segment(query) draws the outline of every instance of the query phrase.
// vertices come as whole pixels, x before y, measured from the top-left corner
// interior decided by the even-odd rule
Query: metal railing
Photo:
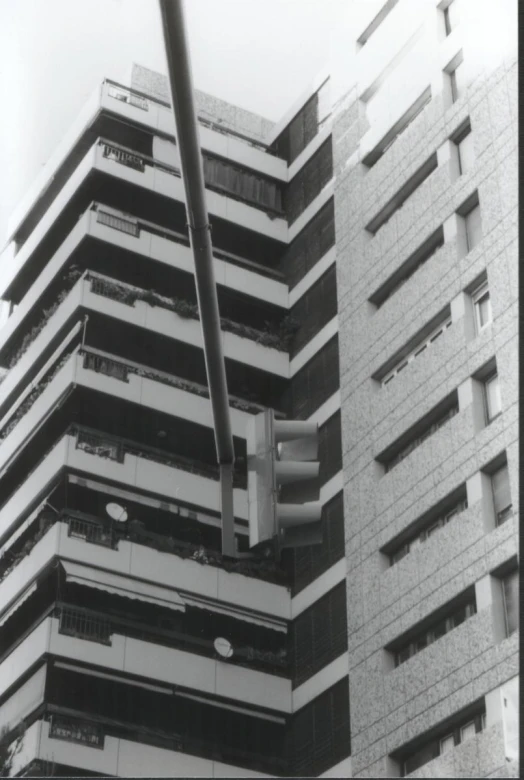
[[[85,428],[77,426],[75,431],[77,435],[76,448],[101,457],[110,459],[122,463],[124,460],[124,450],[122,442],[115,439],[109,438],[98,432]]]
[[[138,238],[140,233],[139,229],[138,222],[115,215],[101,209],[97,209],[97,222]]]
[[[53,714],[50,719],[49,738],[61,739],[69,741],[78,742],[91,747],[103,748],[104,744],[104,735],[101,728],[90,723],[63,716]]]
[[[129,382],[128,375],[128,366],[122,362],[118,361],[96,354],[87,351],[83,351],[84,359],[83,368],[97,372],[125,382]]]
[[[138,217],[111,214],[102,203],[93,202],[89,208],[104,215],[104,219],[98,221],[131,234],[130,227],[122,228],[115,223],[110,223],[105,217],[113,217],[118,220],[137,226],[137,238],[140,234],[141,228],[166,239],[189,247],[189,236],[163,226]],[[213,247],[213,254],[216,259],[220,259],[263,275],[278,280],[285,281],[285,276],[280,270],[271,268],[217,247]]]
[[[68,429],[68,434],[77,436],[76,448],[97,456],[114,460],[122,464],[126,454],[132,455],[176,468],[211,479],[218,480],[218,466],[194,460],[178,454],[164,451],[154,447],[118,437],[104,434],[88,427],[74,424]],[[239,487],[245,487],[247,477],[236,474],[234,480],[234,484]]]
[[[79,539],[83,539],[87,542],[110,548],[115,548],[115,542],[114,535],[111,530],[107,529],[103,525],[88,521],[75,517],[69,517],[68,522],[68,536]]]
[[[103,157],[117,162],[140,172],[144,172],[145,168],[145,162],[144,158],[135,154],[116,145],[104,143],[103,153]]]
[[[85,640],[92,641],[110,646],[111,642],[112,627],[110,621],[98,616],[95,616],[79,608],[78,609],[63,606],[59,608],[59,633]]]
[[[153,103],[164,109],[172,110],[168,102],[152,96],[135,89],[127,87],[109,79],[105,79],[108,89],[109,96],[143,110],[149,110],[149,105]],[[224,126],[219,120],[208,119],[198,115],[198,122],[203,126],[225,135],[229,135],[252,147],[264,152],[271,156],[278,157],[265,143],[256,140],[240,132]]]

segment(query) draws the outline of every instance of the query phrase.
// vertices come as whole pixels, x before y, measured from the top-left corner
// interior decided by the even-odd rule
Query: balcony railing
[[[126,454],[149,460],[202,476],[209,479],[219,480],[218,466],[195,460],[190,458],[116,436],[107,434],[81,425],[73,424],[68,430],[68,434],[76,436],[76,448],[97,456],[123,463]],[[246,488],[246,476],[236,473],[233,478],[233,486]]]
[[[166,239],[189,247],[189,236],[141,218],[126,214],[115,214],[113,210],[101,203],[93,202],[89,208],[97,212],[97,221],[108,226],[139,238],[142,229]],[[285,276],[281,271],[266,266],[217,247],[213,247],[213,256],[237,266],[254,270],[257,274],[284,281]]]
[[[59,608],[59,632],[66,635],[111,646],[111,642],[112,626],[110,621],[101,616],[96,616],[89,613],[89,611],[67,606],[63,606]]]
[[[216,657],[213,640],[198,637],[198,627],[194,627],[192,632],[187,630],[173,630],[135,620],[129,617],[124,618],[105,614],[69,603],[58,603],[53,611],[59,622],[59,633],[85,640],[110,646],[113,634],[174,648],[180,649],[210,658]],[[235,647],[234,655],[230,662],[248,668],[254,668],[274,675],[285,676],[289,675],[289,666],[287,650],[285,646],[285,636],[282,636],[283,645],[277,652],[258,648],[244,642]]]
[[[68,526],[68,536],[73,538],[82,539],[89,543],[95,544],[110,548],[116,548],[115,537],[113,531],[98,523],[81,519],[77,517],[70,517]]]
[[[209,189],[280,218],[285,218],[285,213],[282,208],[282,194],[279,182],[226,160],[219,159],[203,153],[205,187]],[[146,166],[155,168],[181,179],[181,170],[177,167],[157,160],[149,155],[137,154],[134,150],[104,138],[100,138],[98,142],[103,148],[103,157],[142,173],[146,171]]]
[[[58,715],[52,715],[50,719],[49,736],[51,738],[60,739],[80,743],[92,747],[103,749],[104,745],[104,734],[100,727],[88,722],[84,722],[76,719]]]
[[[108,86],[108,92],[109,96],[143,110],[148,111],[151,103],[157,105],[162,109],[171,111],[171,107],[169,103],[158,98],[153,97],[137,90],[129,88],[109,79],[105,79],[105,82]],[[203,126],[225,135],[231,136],[248,145],[272,156],[279,156],[265,144],[241,133],[225,126],[218,121],[214,121],[199,115],[198,122]]]
[[[85,347],[78,352],[84,356],[84,369],[91,370],[125,382],[129,382],[129,375],[131,374],[150,379],[205,398],[209,398],[209,390],[205,385],[143,365],[117,359]],[[238,397],[230,395],[229,402],[231,407],[253,414],[263,411],[265,407],[254,402],[244,400]],[[283,413],[276,411],[276,417],[284,417]]]
[[[109,278],[93,272],[87,272],[85,278],[91,281],[91,292],[129,306],[134,306],[137,301],[143,301],[152,306],[157,306],[173,312],[184,318],[199,320],[199,313],[198,304],[182,299],[165,297],[151,290],[147,291],[122,282],[117,282]],[[293,337],[300,324],[289,317],[284,317],[278,328],[272,331],[265,331],[222,317],[221,322],[222,330],[230,332],[240,337],[249,339],[258,344],[281,351],[289,351]]]

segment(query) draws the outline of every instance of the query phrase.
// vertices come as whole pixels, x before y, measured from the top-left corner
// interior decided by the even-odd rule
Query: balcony
[[[94,390],[165,414],[178,416],[197,425],[213,427],[208,387],[164,372],[154,370],[142,365],[121,360],[116,356],[88,348],[77,346],[70,350],[66,350],[37,383],[33,382],[20,394],[15,403],[0,421],[0,442],[5,442],[2,448],[0,461],[5,463],[34,429],[38,428],[60,402],[74,387]],[[257,414],[265,408],[230,395],[233,436],[244,438],[248,418],[246,414]],[[20,428],[16,427],[23,418],[25,424]],[[10,435],[17,428],[17,434]]]
[[[174,136],[174,120],[170,107],[147,96],[107,80],[93,92],[53,155],[18,206],[9,223],[9,236],[23,243],[50,205],[71,174],[73,168],[95,138],[101,134],[113,117],[120,120],[123,128],[141,128],[149,134],[157,130],[164,134]],[[287,167],[285,161],[267,153],[264,147],[216,123],[212,123],[202,118],[200,122],[200,138],[202,149],[285,183],[287,176]]]
[[[33,765],[44,774],[52,767],[59,765],[76,767],[105,776],[135,777],[175,777],[268,778],[276,775],[236,766],[219,760],[215,757],[206,757],[180,752],[180,743],[175,747],[175,740],[164,737],[163,745],[144,743],[137,734],[134,741],[131,733],[125,737],[113,736],[108,728],[102,728],[103,745],[95,749],[87,744],[87,737],[97,726],[79,715],[74,716],[56,711],[49,714],[47,720],[38,719],[27,729],[21,752],[15,757],[14,772],[20,772],[26,769],[33,773]],[[52,734],[51,724],[53,718],[61,725],[62,735]],[[212,753],[216,756],[220,755],[218,747]],[[74,739],[74,734],[82,734],[81,739]]]
[[[185,199],[182,179],[178,168],[105,138],[98,138],[85,152],[82,158],[77,160],[54,198],[42,212],[38,221],[32,224],[23,244],[30,242],[32,247],[45,236],[46,245],[50,253],[54,252],[91,201],[103,199],[108,206],[128,212],[182,234],[186,233]],[[247,173],[248,183],[237,186],[239,192],[253,193],[249,198],[232,191],[235,175],[216,172],[209,176],[212,189],[207,188],[206,198],[215,247],[240,255],[273,267],[287,239],[287,222],[274,207],[253,205],[257,192],[256,175],[252,183]]]
[[[119,281],[131,283],[143,279],[144,261],[148,262],[152,288],[160,290],[173,283],[177,288],[181,281],[193,276],[194,262],[188,236],[98,203],[92,203],[51,258],[39,243],[34,246],[28,241],[14,257],[0,267],[0,298],[20,302],[27,293],[39,294],[72,264],[82,269],[101,272]],[[288,290],[282,272],[214,247],[214,266],[220,304],[225,293],[239,293],[258,306],[288,308]]]
[[[169,344],[170,366],[179,351],[187,378],[198,381],[200,377],[205,381],[205,373],[201,348],[201,333],[196,306],[179,299],[170,299],[127,285],[118,284],[97,274],[86,274],[75,283],[73,275],[69,283],[73,282],[72,290],[62,289],[52,307],[42,310],[40,316],[25,305],[19,307],[3,331],[0,349],[11,370],[0,387],[0,408],[5,412],[23,386],[28,384],[64,338],[69,338],[75,328],[78,333],[87,309],[91,324],[86,330],[93,346],[124,335],[118,332],[118,328],[136,328],[134,337],[127,336],[118,348],[136,351],[138,335],[159,338],[158,350]],[[277,333],[263,332],[223,318],[223,342],[230,387],[235,388],[235,370],[239,375],[239,382],[246,383],[246,371],[234,367],[241,363],[258,376],[260,372],[284,379],[289,376],[289,357],[283,350],[285,340]],[[37,323],[30,329],[22,330],[23,319],[30,314]]]
[[[215,513],[220,512],[220,497],[219,482],[211,477],[185,469],[182,460],[173,458],[168,462],[159,462],[155,454],[141,449],[124,449],[122,461],[117,459],[122,450],[114,440],[107,440],[101,435],[99,444],[79,442],[77,433],[68,432],[43,456],[32,470],[17,487],[11,484],[8,498],[0,509],[0,535],[4,538],[47,490],[56,482],[66,468],[104,480],[111,480],[117,486],[144,491],[161,496],[167,501],[174,500]],[[247,521],[247,493],[244,489],[234,488],[235,517]]]
[[[147,677],[152,681],[180,686],[206,694],[224,697],[240,702],[282,713],[291,713],[291,681],[281,677],[185,651],[115,633],[109,638],[110,625],[101,641],[101,636],[91,636],[89,641],[84,637],[70,635],[62,629],[67,625],[62,618],[48,617],[18,645],[16,654],[11,653],[0,664],[0,672],[6,688],[14,684],[47,653],[81,663],[96,664],[106,669],[118,671],[131,675],[144,676],[144,659],[148,658]]]

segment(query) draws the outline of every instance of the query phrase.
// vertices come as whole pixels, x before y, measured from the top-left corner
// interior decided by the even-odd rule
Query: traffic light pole
[[[222,337],[212,253],[211,232],[206,205],[202,158],[199,143],[188,46],[185,29],[182,0],[159,0],[165,45],[169,79],[183,182],[185,191],[187,216],[190,240],[194,258],[197,295],[203,336],[205,360],[214,425],[217,456],[220,468],[222,529],[222,554],[238,557],[234,532],[233,493],[233,477],[234,454],[225,366],[222,345]]]

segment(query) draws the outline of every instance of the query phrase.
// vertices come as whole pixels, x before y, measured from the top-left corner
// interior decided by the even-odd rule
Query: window
[[[474,307],[477,332],[481,331],[492,322],[492,312],[489,289],[487,281],[485,281],[476,289],[472,295],[472,299]]]
[[[333,177],[333,164],[332,143],[331,135],[296,174],[286,187],[284,198],[284,206],[289,225],[293,224]]]
[[[344,530],[344,513],[343,494],[339,493],[322,507],[323,532],[324,536],[322,544],[300,547],[287,551],[292,559],[293,581],[292,595],[295,595],[345,555]]]
[[[467,250],[468,253],[474,249],[482,239],[482,224],[479,204],[477,203],[465,216],[465,227]]]
[[[402,644],[395,650],[395,666],[399,666],[413,656],[463,623],[470,617],[476,614],[475,594],[469,591],[462,594],[457,603],[457,598],[452,604],[448,605],[448,616],[440,617],[425,628],[417,633],[407,642],[401,640]]]
[[[436,251],[442,247],[444,243],[444,234],[442,226],[441,226],[424,241],[422,245],[415,250],[408,258],[370,297],[370,302],[379,307],[406,283],[416,271],[434,255]]]
[[[495,372],[486,379],[484,383],[484,389],[487,423],[491,422],[494,419],[500,414],[502,410],[501,403],[500,386],[498,374]]]
[[[293,336],[290,352],[291,357],[295,356],[337,313],[336,268],[334,262],[317,282],[299,299],[289,311],[289,318],[301,324]]]
[[[366,226],[366,230],[374,236],[382,226],[387,223],[397,210],[401,209],[406,200],[414,193],[438,166],[437,157],[436,152],[416,171],[391,199],[370,222]]]
[[[334,202],[332,197],[317,213],[292,242],[288,246],[281,259],[280,270],[284,273],[291,290],[300,281],[329,250],[335,244],[334,210]]]
[[[399,0],[387,0],[379,12],[360,36],[357,41],[360,46],[364,46],[371,36],[374,33],[397,4]]]
[[[467,133],[457,145],[458,149],[458,153],[459,171],[461,175],[466,173],[473,168],[475,159],[473,137],[470,128]]]
[[[445,317],[437,326],[426,335],[410,350],[408,354],[403,356],[397,364],[385,374],[381,380],[382,387],[389,384],[397,375],[428,348],[451,326],[452,322],[450,314]],[[379,376],[383,372],[378,372]]]
[[[471,721],[461,728],[461,743],[468,739],[474,736],[476,732],[475,721]]]
[[[506,634],[508,637],[519,628],[519,571],[516,569],[505,577],[502,582],[504,609],[505,616]]]
[[[269,153],[284,158],[290,166],[294,161],[316,135],[318,132],[318,112],[319,96],[317,91],[308,101],[274,142],[268,150]]]
[[[419,446],[459,412],[457,392],[454,392],[435,407],[421,420],[417,423],[402,436],[379,455],[376,460],[384,464],[386,473],[390,471],[409,455]]]
[[[512,507],[509,480],[509,476],[507,464],[492,474],[491,479],[494,509],[496,521],[496,526],[500,525],[512,515]]]
[[[467,712],[457,718],[452,726],[448,725],[443,729],[437,727],[421,746],[419,742],[416,748],[405,747],[398,758],[401,764],[401,776],[405,777],[439,756],[449,752],[455,747],[474,736],[485,728],[485,706],[483,700],[473,708],[469,707]]]
[[[291,623],[289,639],[292,650],[293,667],[292,672],[293,688],[296,688],[325,666],[347,650],[347,620],[346,587],[344,581],[303,612]]]
[[[450,11],[449,6],[444,9],[443,14],[444,20],[444,24],[446,36],[447,37],[452,31],[451,23],[450,18]]]
[[[446,736],[440,740],[440,754],[448,753],[454,746],[454,738],[452,734]]]
[[[291,760],[289,768],[289,775],[294,777],[309,776],[319,776],[329,767],[341,761],[350,754],[351,748],[349,692],[348,677],[346,676],[326,691],[315,698],[291,716],[289,723],[289,751]]]
[[[455,103],[463,93],[463,63],[459,62],[449,73],[451,99],[452,103]]]
[[[428,87],[412,105],[393,126],[372,150],[363,158],[362,163],[370,169],[376,163],[390,147],[395,141],[417,117],[431,100],[431,87]]]

